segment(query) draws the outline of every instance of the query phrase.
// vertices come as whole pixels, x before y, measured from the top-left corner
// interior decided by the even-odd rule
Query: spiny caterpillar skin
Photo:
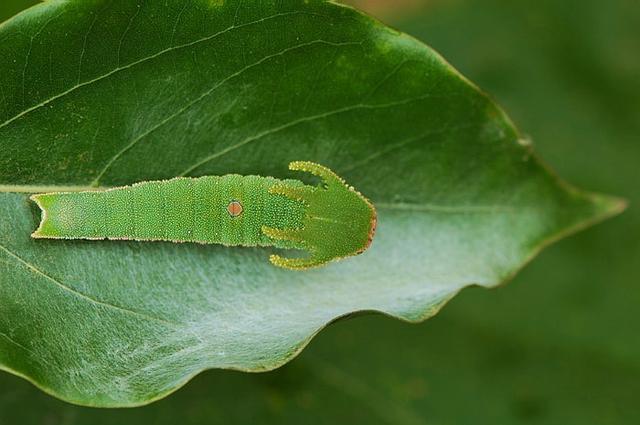
[[[311,162],[291,162],[289,169],[309,172],[321,178],[323,182],[318,186],[308,186],[297,180],[281,180],[271,177],[230,175],[143,182],[128,186],[99,191],[46,193],[30,196],[43,211],[39,228],[31,236],[35,238],[70,239],[97,239],[190,242],[231,246],[269,246],[307,251],[307,255],[299,258],[285,258],[273,254],[269,260],[277,266],[292,269],[304,269],[320,266],[334,260],[362,253],[371,245],[376,226],[376,211],[370,202],[328,168]]]

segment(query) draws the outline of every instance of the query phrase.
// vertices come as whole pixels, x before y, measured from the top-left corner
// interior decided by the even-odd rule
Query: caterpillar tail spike
[[[130,186],[90,191],[42,193],[31,196],[42,211],[40,224],[31,237],[52,239],[121,240],[186,242],[232,246],[271,246],[283,249],[297,249],[307,253],[299,258],[285,258],[275,255],[271,256],[271,262],[276,266],[297,270],[321,266],[331,261],[355,255],[365,251],[371,243],[376,227],[376,211],[369,201],[328,168],[311,162],[297,161],[288,165],[291,170],[309,172],[323,181],[315,187],[294,179],[282,180],[271,177],[231,175],[190,178],[181,177],[163,181],[138,182]]]
[[[308,251],[309,256],[300,258],[286,258],[276,255],[270,256],[270,261],[277,266],[297,270],[319,267],[329,262],[362,253],[370,246],[376,229],[377,215],[372,203],[327,167],[312,162],[296,161],[289,164],[291,170],[307,172],[319,177],[323,182],[320,186],[313,188],[306,186],[287,187],[286,184],[278,186],[274,193],[305,203],[305,213],[302,227],[295,229],[263,229],[268,236],[280,239],[301,242],[301,249]]]

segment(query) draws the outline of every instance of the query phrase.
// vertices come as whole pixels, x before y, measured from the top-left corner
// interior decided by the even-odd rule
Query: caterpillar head
[[[377,223],[377,215],[372,203],[328,168],[311,162],[297,161],[289,164],[289,169],[308,172],[322,178],[322,183],[318,186],[295,186],[285,183],[277,184],[270,189],[271,193],[288,197],[302,202],[306,208],[303,227],[296,229],[278,229],[263,227],[262,231],[272,239],[293,241],[307,251],[308,256],[299,258],[284,258],[278,255],[273,255],[269,258],[273,264],[281,267],[298,270],[321,266],[331,261],[363,253],[372,243]]]

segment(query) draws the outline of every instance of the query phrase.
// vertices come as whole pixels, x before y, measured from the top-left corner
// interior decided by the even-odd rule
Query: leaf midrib
[[[393,210],[417,212],[464,213],[478,213],[489,214],[499,212],[512,212],[516,209],[514,206],[502,205],[453,205],[435,204],[396,202],[375,202],[376,209],[385,210]],[[30,194],[41,193],[64,192],[102,191],[115,188],[104,186],[100,187],[86,186],[60,185],[0,185],[0,193]]]

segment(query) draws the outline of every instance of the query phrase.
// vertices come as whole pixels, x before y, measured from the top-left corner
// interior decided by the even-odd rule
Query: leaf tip
[[[594,207],[594,211],[593,224],[600,222],[618,215],[624,212],[628,208],[629,202],[627,199],[620,197],[596,193],[591,193],[588,195]]]

